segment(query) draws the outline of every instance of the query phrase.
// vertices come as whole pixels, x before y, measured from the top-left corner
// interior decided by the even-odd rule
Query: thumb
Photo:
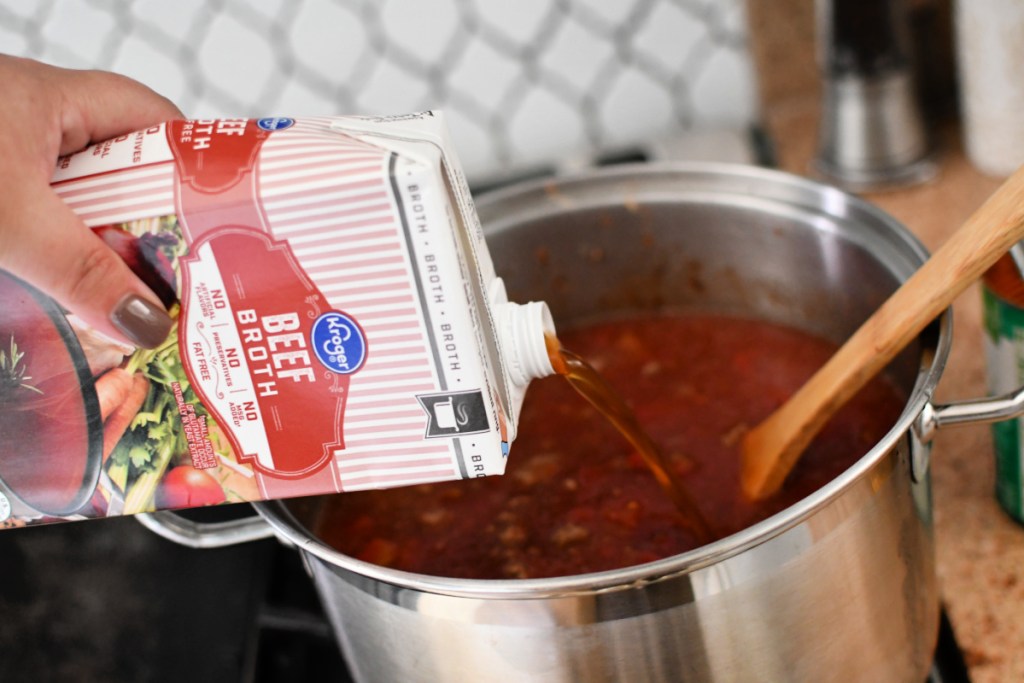
[[[0,212],[0,265],[51,296],[67,309],[99,331],[141,347],[154,348],[165,341],[174,323],[155,295],[101,239],[88,229],[47,185],[28,195],[23,193],[14,206],[8,206],[14,213]]]

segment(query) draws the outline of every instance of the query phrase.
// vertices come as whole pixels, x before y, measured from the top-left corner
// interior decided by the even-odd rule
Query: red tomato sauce
[[[326,498],[313,531],[341,552],[373,563],[418,573],[459,578],[538,578],[610,570],[668,557],[695,548],[696,540],[637,452],[558,376],[531,384],[504,476],[375,491],[354,492]],[[836,351],[833,344],[795,330],[759,321],[713,316],[650,315],[559,332],[561,343],[594,365],[624,396],[720,538],[737,532],[796,502],[826,484],[872,447],[894,424],[906,400],[887,381],[875,379],[828,424],[801,459],[779,494],[758,504],[744,499],[739,486],[739,448],[742,434],[776,408]]]

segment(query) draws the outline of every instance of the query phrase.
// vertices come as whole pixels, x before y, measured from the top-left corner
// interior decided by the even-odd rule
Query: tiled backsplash
[[[486,0],[333,0],[275,1],[139,0],[121,3],[82,0],[0,4],[0,51],[70,67],[110,69],[135,77],[175,101],[188,116],[355,114],[391,114],[433,108],[446,110],[460,156],[472,180],[494,180],[572,159],[607,153],[700,128],[744,129],[756,121],[757,107],[743,0],[519,0],[499,3]]]

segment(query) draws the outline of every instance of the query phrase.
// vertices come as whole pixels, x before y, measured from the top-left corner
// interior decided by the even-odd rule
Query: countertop
[[[989,426],[973,425],[940,429],[933,442],[932,473],[938,570],[941,595],[974,683],[1001,683],[1024,680],[1024,528],[1004,513],[994,497],[994,459]],[[929,182],[912,187],[860,195],[900,220],[934,252],[1000,184],[1001,180],[980,174],[965,157],[957,124],[949,121],[938,128],[938,174]],[[948,365],[936,390],[936,402],[941,403],[983,396],[986,389],[980,290],[977,284],[968,288],[953,304],[953,343]],[[816,105],[806,100],[769,112],[768,125],[781,169],[813,178],[810,161],[815,147]]]
[[[989,427],[973,425],[939,430],[933,443],[932,470],[938,569],[941,594],[974,683],[1024,681],[1024,529],[1004,513],[994,497],[994,458]],[[889,193],[864,196],[903,222],[933,251],[1000,185],[998,180],[982,176],[965,158],[954,131],[947,131],[945,149],[940,151],[938,177],[927,185]],[[953,305],[953,344],[949,362],[935,393],[937,403],[986,395],[980,286],[973,285]]]
[[[990,429],[986,424],[940,429],[934,439],[931,465],[936,533],[937,565],[941,597],[964,656],[972,683],[1001,683],[1024,680],[1024,528],[1003,512],[994,495],[994,458]],[[910,5],[915,9],[913,29],[923,38],[917,45],[919,76],[925,105],[937,143],[937,174],[930,182],[906,188],[860,195],[900,220],[934,252],[1003,181],[981,174],[966,158],[959,126],[950,0],[914,0]],[[821,78],[815,56],[815,3],[811,0],[747,0],[752,48],[758,79],[764,126],[774,149],[778,167],[810,178],[820,112]],[[980,287],[974,284],[953,303],[953,348],[934,398],[939,404],[986,395],[985,361]]]

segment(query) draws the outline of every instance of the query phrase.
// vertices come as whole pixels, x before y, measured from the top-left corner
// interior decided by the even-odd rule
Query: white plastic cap
[[[514,440],[518,425],[518,419],[528,385],[532,380],[556,374],[548,355],[545,334],[555,335],[553,319],[547,304],[542,302],[530,302],[526,304],[509,303],[502,278],[496,278],[490,283],[488,294],[502,356],[503,372],[510,402],[505,447]]]
[[[546,304],[542,302],[532,302],[521,305],[509,301],[495,305],[494,310],[499,340],[503,352],[504,372],[508,387],[510,420],[507,425],[508,433],[507,443],[513,441],[518,430],[519,415],[528,385],[532,380],[554,374],[545,341],[545,333],[554,334],[554,326],[551,314]]]
[[[555,372],[549,357],[545,340],[545,334],[555,335],[554,323],[548,306],[543,302],[531,302],[524,304],[504,302],[495,305],[495,315],[501,347],[506,353],[505,362],[509,380],[518,387],[525,387],[531,380],[551,375]]]

